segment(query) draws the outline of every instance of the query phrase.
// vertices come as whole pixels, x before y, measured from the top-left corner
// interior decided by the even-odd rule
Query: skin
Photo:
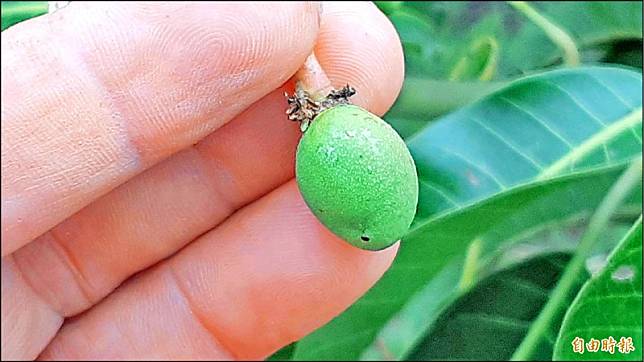
[[[418,197],[418,181],[413,160],[404,142],[388,124],[376,116],[355,105],[338,105],[319,114],[305,132],[299,144],[296,157],[296,178],[304,200],[321,222],[337,235],[356,247],[368,250],[381,250],[388,247],[401,238],[409,228],[415,214]]]
[[[296,146],[301,134],[296,123],[286,120],[283,91],[293,92],[290,78],[313,49],[335,87],[350,83],[362,91],[352,101],[380,116],[393,104],[402,83],[403,61],[400,43],[390,22],[371,4],[325,3],[322,13],[315,4],[278,3],[265,12],[265,4],[241,3],[86,4],[73,2],[61,11],[16,25],[2,34],[2,359],[262,359],[288,343],[306,335],[343,311],[378,280],[393,260],[398,246],[374,253],[351,247],[326,230],[304,204],[293,179]]]

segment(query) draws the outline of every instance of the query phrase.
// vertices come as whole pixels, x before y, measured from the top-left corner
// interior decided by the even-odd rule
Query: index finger
[[[55,13],[17,25],[3,33],[2,40],[2,218],[2,256],[11,253],[94,200],[143,170],[207,135],[260,98],[287,80],[298,68],[312,49],[319,25],[317,5],[309,3],[279,3],[268,5],[273,10],[268,14],[265,4],[247,3],[165,3],[161,4],[101,3],[74,3]]]

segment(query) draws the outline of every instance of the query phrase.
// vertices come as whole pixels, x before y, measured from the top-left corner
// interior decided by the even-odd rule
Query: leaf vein
[[[490,127],[481,122],[480,120],[474,117],[470,117],[474,122],[501,141],[504,144],[513,151],[528,161],[539,171],[543,171],[544,167],[543,165],[531,157],[520,150],[512,144],[504,137]]]
[[[603,128],[608,125],[602,121],[597,115],[592,112],[581,103],[570,91],[565,88],[558,85],[550,81],[544,81],[544,84],[547,84],[563,93],[580,109]]]
[[[474,163],[474,162],[454,151],[438,147],[435,147],[439,150],[445,153],[445,154],[452,155],[460,159],[469,165],[473,168],[477,170],[482,174],[486,176],[499,186],[501,190],[506,190],[508,187],[490,172]]]
[[[606,90],[612,95],[616,98],[625,106],[631,111],[637,108],[629,102],[611,87],[607,84],[597,77],[589,73],[589,77],[595,80],[596,84],[597,83]],[[641,143],[642,139],[638,136],[635,130],[631,130],[631,132],[636,139]]]
[[[579,159],[581,159],[593,151],[598,146],[603,144],[608,140],[634,125],[642,122],[642,109],[641,107],[628,114],[596,134],[586,140],[570,152],[566,154],[542,172],[537,178],[541,180],[551,177],[557,174],[568,167],[572,163]]]
[[[572,144],[560,134],[550,127],[545,120],[537,116],[532,112],[511,100],[505,97],[499,97],[499,99],[509,104],[524,113],[544,127],[547,130],[554,136],[561,141],[571,150],[575,147]]]
[[[457,207],[459,206],[459,202],[458,204],[453,198],[449,196],[449,194],[440,187],[439,186],[434,184],[428,180],[418,175],[418,179],[420,183],[431,189],[433,191],[438,194],[444,199],[451,203],[453,205]]]
[[[514,318],[493,314],[487,314],[480,312],[475,312],[473,313],[458,313],[457,319],[463,321],[469,321],[475,323],[490,323],[496,325],[500,327],[506,327],[512,329],[518,329],[523,330],[529,328],[530,322],[521,320]]]
[[[525,291],[529,291],[538,296],[544,298],[548,298],[550,291],[531,282],[527,280],[513,276],[504,279],[502,279],[501,282],[512,287],[518,287]]]

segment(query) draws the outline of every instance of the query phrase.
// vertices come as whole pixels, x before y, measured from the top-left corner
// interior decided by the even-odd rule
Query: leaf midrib
[[[543,180],[551,177],[557,174],[585,156],[596,150],[596,148],[602,145],[613,137],[637,124],[642,122],[642,107],[638,107],[628,114],[617,121],[606,127],[573,149],[573,150],[562,157],[540,173],[535,180]]]

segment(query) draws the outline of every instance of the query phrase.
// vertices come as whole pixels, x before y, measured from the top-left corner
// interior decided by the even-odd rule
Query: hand
[[[73,3],[55,13],[21,23],[2,33],[2,359],[196,359],[263,358],[321,326],[348,307],[378,280],[393,260],[398,245],[380,252],[361,251],[336,238],[313,217],[300,197],[294,178],[294,153],[300,134],[297,124],[286,119],[284,92],[294,90],[290,79],[313,49],[335,87],[349,83],[359,91],[352,101],[381,116],[390,106],[399,92],[403,75],[403,52],[394,28],[372,3],[324,4],[321,14],[316,4],[294,3]]]

